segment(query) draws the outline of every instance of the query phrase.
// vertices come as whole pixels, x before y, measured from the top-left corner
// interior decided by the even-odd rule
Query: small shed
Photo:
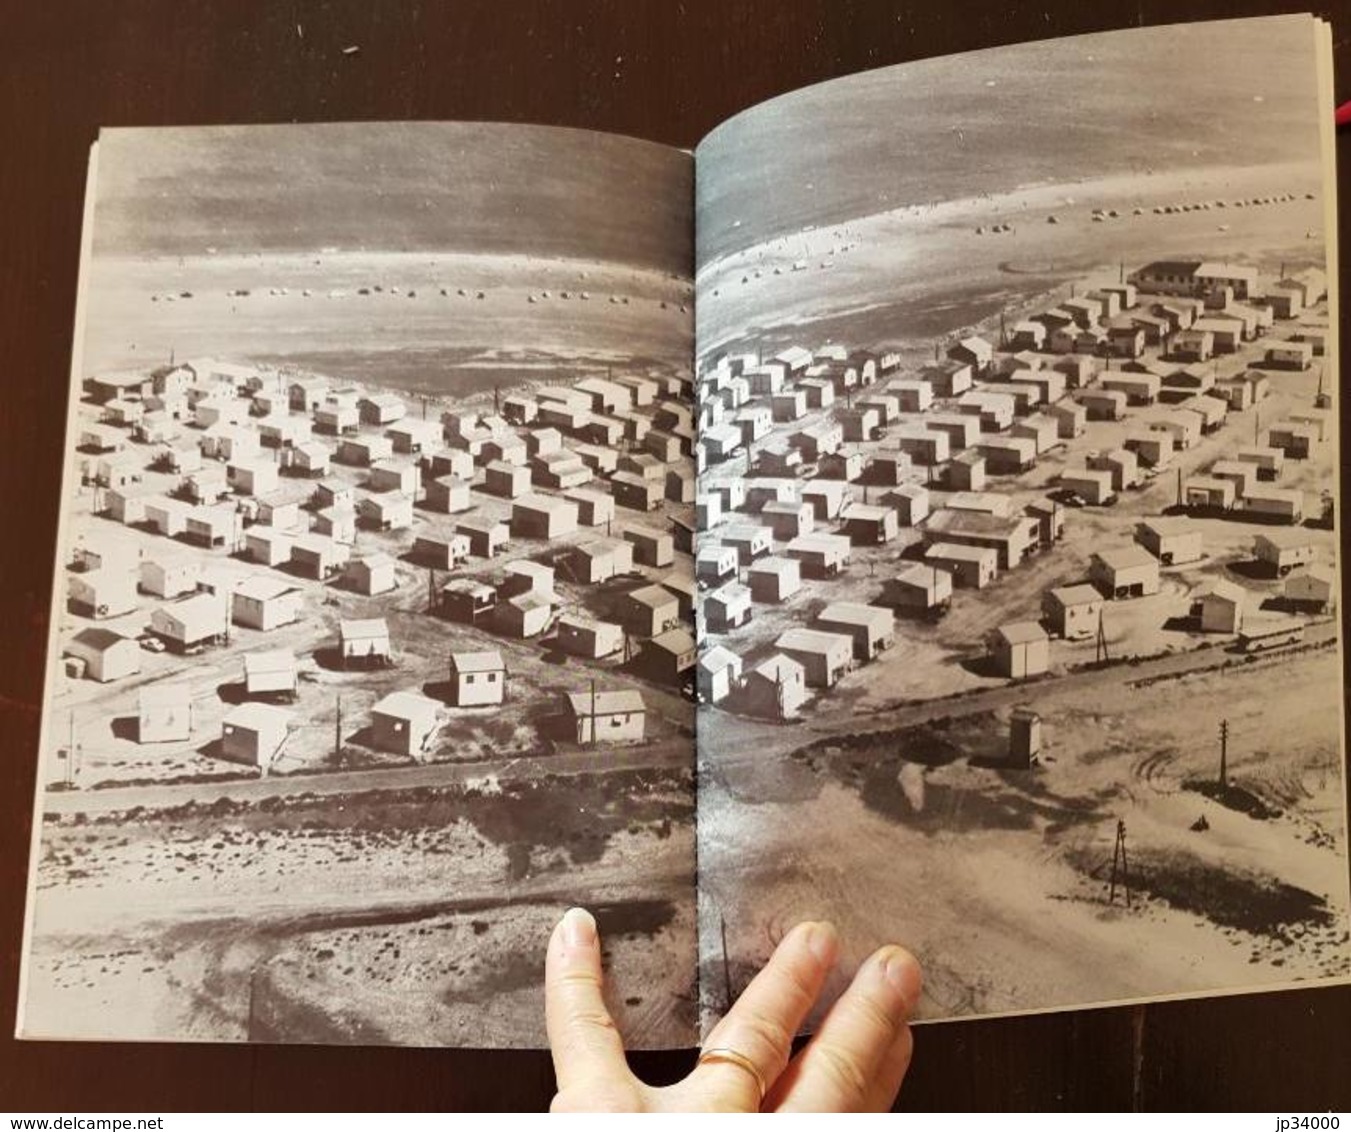
[[[228,631],[228,605],[220,595],[201,593],[151,611],[151,630],[164,641],[170,650],[179,653],[191,653],[225,638]]]
[[[1201,632],[1209,632],[1236,634],[1242,631],[1245,598],[1244,591],[1234,583],[1223,578],[1213,582],[1199,593],[1193,604],[1193,610],[1199,617]]]
[[[260,574],[247,578],[236,587],[231,596],[232,621],[242,626],[263,631],[270,631],[298,620],[302,602],[302,594],[293,584],[281,577]]]
[[[639,662],[648,675],[658,680],[669,683],[679,682],[685,674],[695,667],[698,651],[694,636],[687,628],[675,627],[655,636],[644,645]]]
[[[796,717],[807,697],[806,671],[803,665],[793,658],[780,653],[775,653],[751,669],[745,676],[742,689],[742,699],[747,713],[771,719],[790,719]]]
[[[426,750],[436,730],[438,722],[436,701],[415,692],[397,691],[385,696],[370,709],[370,743],[376,749],[406,756],[417,756]]]
[[[451,701],[455,706],[466,707],[499,705],[504,702],[506,669],[501,653],[498,649],[466,652],[451,652],[449,659],[449,670]]]
[[[344,580],[348,587],[358,593],[371,596],[390,592],[397,587],[396,565],[394,559],[381,551],[351,560],[344,571]]]
[[[755,602],[770,603],[781,602],[796,593],[801,588],[801,569],[799,561],[790,557],[769,556],[760,559],[748,568],[747,579],[752,598]]]
[[[748,587],[736,582],[731,582],[707,594],[703,599],[702,610],[710,629],[718,632],[731,630],[749,622],[752,616],[752,592]]]
[[[878,606],[853,602],[835,602],[827,605],[817,616],[815,627],[825,632],[845,635],[851,638],[853,645],[853,658],[864,663],[873,659],[894,643],[894,620],[891,611]]]
[[[387,623],[384,618],[345,619],[339,620],[339,635],[338,652],[343,667],[382,667],[392,663],[392,647]]]
[[[453,578],[442,587],[440,594],[440,611],[451,620],[472,624],[479,622],[493,615],[497,602],[497,592],[493,587],[467,578]]]
[[[626,626],[636,635],[647,637],[656,636],[679,621],[679,599],[667,589],[658,585],[647,585],[633,591],[624,599],[622,615]]]
[[[131,570],[114,567],[105,567],[72,575],[68,579],[68,603],[72,613],[96,619],[112,618],[131,612],[136,604],[137,574]]]
[[[1323,565],[1311,565],[1306,569],[1288,576],[1284,586],[1284,596],[1288,604],[1297,609],[1315,613],[1327,613],[1334,608],[1336,600],[1336,579],[1334,569]]]
[[[76,633],[65,646],[64,654],[82,662],[84,676],[97,682],[106,683],[139,673],[141,664],[140,647],[135,640],[103,627],[89,627]]]
[[[743,664],[740,656],[720,644],[704,650],[698,659],[696,670],[696,687],[699,701],[703,703],[716,704],[727,698],[740,684]]]
[[[578,524],[578,508],[575,503],[564,498],[531,493],[514,500],[509,528],[512,537],[545,540],[555,539],[576,531]]]
[[[990,647],[992,659],[999,673],[1012,679],[1021,679],[1043,674],[1049,670],[1049,639],[1046,632],[1037,621],[1020,621],[1006,624],[998,627],[991,636]]]
[[[775,642],[775,648],[803,666],[807,687],[831,688],[850,670],[854,653],[854,643],[851,635],[801,628],[792,628],[780,635]]]
[[[249,702],[233,707],[222,720],[221,751],[224,758],[264,768],[271,764],[280,753],[288,737],[292,713],[284,709],[266,704]]]
[[[281,697],[291,701],[295,699],[298,688],[298,669],[294,653],[288,649],[262,650],[244,655],[243,662],[245,693],[250,697]]]
[[[573,615],[561,617],[557,625],[556,645],[562,652],[589,659],[596,659],[613,654],[622,648],[624,641],[624,632],[621,625]]]
[[[908,562],[900,566],[894,576],[884,580],[879,602],[894,609],[913,615],[932,616],[946,610],[950,606],[953,589],[953,573],[921,562]]]
[[[1075,584],[1050,589],[1044,593],[1042,601],[1043,613],[1052,633],[1067,640],[1093,639],[1099,634],[1104,598],[1095,586],[1087,584]]]
[[[195,592],[200,574],[200,563],[194,558],[157,554],[140,561],[138,568],[139,588],[146,593],[165,598],[172,598]]]
[[[494,626],[500,633],[519,639],[536,636],[545,631],[553,614],[553,604],[550,597],[534,592],[524,592],[497,602],[494,614]]]
[[[998,552],[994,547],[961,545],[953,543],[936,542],[925,551],[925,560],[929,565],[946,570],[951,574],[955,587],[980,589],[991,583],[996,576],[998,565]]]
[[[1151,595],[1160,592],[1159,560],[1141,546],[1133,545],[1093,554],[1089,566],[1090,579],[1108,599],[1115,600]]]
[[[1136,528],[1136,541],[1157,558],[1160,565],[1171,566],[1197,561],[1203,557],[1203,538],[1201,529],[1195,523],[1179,517],[1162,517],[1141,521]]]
[[[192,693],[190,684],[179,682],[149,684],[139,689],[137,714],[138,722],[137,741],[142,744],[156,742],[185,742],[191,738],[192,722]]]
[[[460,533],[441,533],[430,532],[417,536],[409,553],[410,559],[420,565],[439,570],[451,570],[466,562],[470,555],[470,542],[468,536]]]
[[[644,737],[646,708],[641,694],[637,690],[591,691],[567,694],[565,708],[572,722],[576,742],[582,744],[641,741]]]
[[[639,527],[628,527],[623,532],[623,538],[634,546],[634,560],[640,564],[660,568],[670,566],[674,560],[674,539],[672,535]]]

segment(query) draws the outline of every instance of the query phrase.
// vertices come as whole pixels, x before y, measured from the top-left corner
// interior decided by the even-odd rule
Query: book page
[[[750,110],[715,130],[697,150],[697,358],[704,462],[698,490],[698,576],[706,582],[698,722],[702,1004],[705,1026],[720,1015],[793,922],[829,918],[843,933],[842,977],[882,942],[903,942],[919,955],[927,980],[919,1017],[940,1019],[1310,984],[1351,975],[1336,530],[1337,446],[1331,97],[1325,28],[1306,16],[1121,31],[904,65],[815,86]]]
[[[367,124],[105,131],[91,177],[39,776],[19,1030],[23,1038],[543,1046],[542,955],[553,923],[573,903],[597,913],[624,1037],[635,1047],[687,1046],[695,1040],[693,701],[682,689],[692,669],[692,158],[640,141],[565,130],[493,125]]]

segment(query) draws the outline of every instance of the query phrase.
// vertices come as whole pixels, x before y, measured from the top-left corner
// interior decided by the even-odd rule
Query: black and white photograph
[[[1333,226],[1327,32],[1311,17],[1287,17],[1125,30],[889,67],[788,94],[725,122],[697,148],[698,579],[703,590],[698,685],[701,1002],[705,1024],[723,1014],[789,927],[805,917],[838,925],[849,969],[881,943],[904,938],[926,972],[919,1018],[945,1019],[1344,980],[1351,976],[1336,523],[1338,381],[1329,291]]]
[[[830,920],[841,942],[835,989],[881,944],[903,942],[923,966],[917,1021],[1025,1013],[1351,981],[1351,933],[1339,606],[1336,272],[1330,29],[1313,16],[1286,16],[1123,30],[904,63],[797,90],[726,119],[691,152],[615,135],[518,124],[372,123],[104,129],[90,157],[20,991],[20,1038],[544,1048],[543,961],[550,930],[572,905],[596,915],[610,1010],[627,1049],[695,1048],[797,922]]]
[[[594,910],[625,997],[612,1009],[635,1047],[690,1046],[697,1036],[694,789],[693,161],[688,153],[636,140],[534,126],[375,124],[103,131],[93,158],[44,730],[19,1032],[25,1038],[515,1046],[543,1046],[542,963],[550,926],[573,903]]]

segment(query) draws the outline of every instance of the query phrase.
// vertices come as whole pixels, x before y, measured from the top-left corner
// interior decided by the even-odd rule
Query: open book
[[[541,969],[548,930],[568,904],[597,912],[617,1019],[633,1047],[693,1046],[796,919],[829,917],[842,929],[847,969],[883,940],[905,941],[926,966],[925,1019],[1313,984],[1351,974],[1337,555],[1335,239],[1329,29],[1308,16],[1123,31],[898,66],[813,87],[744,112],[687,152],[618,137],[508,124],[376,124],[105,131],[90,168],[18,1031],[29,1038],[542,1045]]]

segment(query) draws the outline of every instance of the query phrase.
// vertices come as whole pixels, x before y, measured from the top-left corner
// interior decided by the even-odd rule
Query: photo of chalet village
[[[699,886],[703,1020],[715,1020],[799,918],[830,918],[842,931],[846,969],[886,941],[903,940],[926,970],[920,1016],[937,1019],[1274,987],[1351,977],[1337,545],[1338,372],[1326,249],[1333,219],[1322,171],[1314,74],[1281,92],[1236,60],[1312,57],[1312,21],[1278,19],[1134,30],[908,64],[792,93],[726,122],[699,146],[697,293],[699,680]],[[1043,76],[1053,73],[1085,100],[1049,99]]]
[[[640,143],[545,129],[428,126],[384,128],[110,132],[101,141],[85,359],[73,412],[55,648],[42,767],[38,842],[22,1032],[31,1036],[542,1046],[542,961],[550,928],[570,904],[592,907],[605,931],[608,961],[634,990],[614,1009],[637,1045],[690,1045],[695,1034],[693,428],[688,156]],[[537,163],[577,201],[571,227],[535,201],[522,221],[514,199],[459,219],[442,198],[472,191],[505,161],[524,175]],[[166,230],[139,224],[143,166],[182,181],[183,198]],[[201,166],[216,170],[247,222],[202,232]],[[439,207],[399,212],[359,175],[378,155],[383,173]],[[271,184],[270,169],[310,168],[313,185]],[[297,245],[288,202],[295,191],[312,195]],[[581,182],[622,176],[628,196],[616,202]],[[370,211],[346,233],[342,204]]]

